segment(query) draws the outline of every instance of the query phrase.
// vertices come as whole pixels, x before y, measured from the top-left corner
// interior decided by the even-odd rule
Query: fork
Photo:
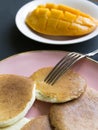
[[[45,82],[49,84],[54,85],[55,82],[69,69],[70,69],[71,66],[81,59],[86,57],[90,57],[93,56],[98,53],[98,49],[95,50],[89,53],[85,54],[83,54],[75,52],[67,52],[67,53],[54,67],[46,77],[44,80]]]

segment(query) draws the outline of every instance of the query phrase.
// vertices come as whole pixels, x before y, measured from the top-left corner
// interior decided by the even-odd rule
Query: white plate
[[[49,2],[57,4],[63,4],[73,7],[82,11],[89,14],[90,15],[97,19],[98,19],[98,6],[91,2],[86,0],[51,0],[53,1],[47,0],[34,0],[36,1],[32,1],[26,4],[22,7],[19,10],[16,15],[15,21],[16,23],[17,28],[19,29],[22,34],[23,32],[23,34],[31,39],[32,39],[36,41],[44,43],[53,44],[61,45],[66,44],[64,45],[78,43],[85,41],[94,37],[97,35],[98,35],[98,26],[96,30],[89,34],[81,37],[74,37],[76,38],[68,37],[59,37],[43,35],[40,34],[32,31],[29,29],[25,23],[25,19],[28,13],[33,10],[40,4],[51,3]]]

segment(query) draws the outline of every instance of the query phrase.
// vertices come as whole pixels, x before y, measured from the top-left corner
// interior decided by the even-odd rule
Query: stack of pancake
[[[17,75],[4,74],[0,75],[0,130],[79,130],[77,129],[84,130],[97,130],[98,128],[98,123],[97,125],[98,117],[98,92],[95,90],[87,86],[87,84],[85,80],[81,75],[76,72],[72,70],[68,70],[64,75],[59,78],[57,82],[53,85],[50,85],[44,82],[44,80],[47,74],[51,71],[52,67],[48,67],[46,68],[42,68],[33,73],[30,77],[26,77]],[[48,102],[52,103],[52,106],[50,107],[49,114],[40,116],[30,119],[28,119],[24,118],[27,113],[33,104],[35,100],[35,99],[40,100],[44,102]]]
[[[87,86],[87,84],[84,78],[77,73],[72,70],[67,71],[53,86],[49,85],[48,84],[44,82],[44,80],[46,76],[51,70],[53,68],[49,67],[48,68],[44,68],[40,69],[31,75],[30,78],[31,79],[34,81],[36,88],[36,98],[39,100],[53,103],[51,107],[48,115],[40,116],[28,122],[22,129],[23,130],[80,130],[97,130],[98,128],[98,123],[97,125],[98,117],[98,92],[95,90]]]

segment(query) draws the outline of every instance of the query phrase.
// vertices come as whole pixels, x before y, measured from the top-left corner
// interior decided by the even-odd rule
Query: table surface
[[[13,55],[16,54],[23,52],[34,50],[61,50],[70,51],[74,51],[82,53],[87,53],[94,50],[98,48],[98,36],[94,37],[94,38],[84,42],[78,44],[66,45],[53,45],[41,43],[34,41],[24,36],[17,28],[15,24],[15,17],[18,10],[25,4],[32,0],[0,0],[0,60],[1,60],[8,57]],[[98,61],[98,55],[97,55],[92,58]],[[98,4],[97,0],[95,3]]]

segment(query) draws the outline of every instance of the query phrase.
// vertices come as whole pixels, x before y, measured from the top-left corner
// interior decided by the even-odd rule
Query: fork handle
[[[95,50],[87,54],[84,55],[86,56],[90,56],[88,57],[96,55],[98,53],[98,49]]]

